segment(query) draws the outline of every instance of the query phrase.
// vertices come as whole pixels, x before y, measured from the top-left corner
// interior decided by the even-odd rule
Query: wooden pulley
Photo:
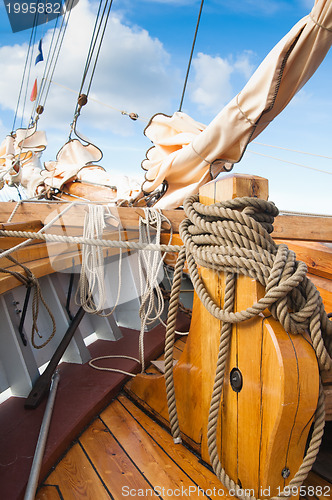
[[[81,107],[85,106],[87,104],[88,100],[87,95],[85,94],[81,94],[78,99],[78,105]]]
[[[36,109],[36,113],[39,115],[41,115],[43,113],[44,109],[45,108],[41,105],[38,105]]]
[[[216,446],[221,465],[232,480],[248,491],[244,495],[267,498],[280,494],[297,472],[303,460],[308,435],[317,405],[319,382],[318,364],[309,338],[305,335],[293,335],[285,331],[267,310],[252,319],[233,325],[219,410],[216,440]],[[205,462],[210,463],[207,432],[211,399],[216,373],[222,323],[206,309],[195,293],[190,331],[183,351],[174,368],[173,372],[177,411],[181,437],[197,450]],[[268,181],[259,177],[234,174],[208,184],[200,188],[200,202],[206,205],[245,196],[268,199]],[[165,390],[165,379],[163,375],[139,374],[129,384],[130,394],[141,402],[164,422],[169,420]],[[250,277],[239,274],[235,289],[235,311],[244,311],[266,294],[262,285]],[[200,275],[208,294],[219,307],[223,307],[226,277],[224,273],[200,265]]]

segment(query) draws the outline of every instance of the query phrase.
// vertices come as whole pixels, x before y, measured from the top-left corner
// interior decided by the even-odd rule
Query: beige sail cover
[[[4,182],[10,185],[16,184],[20,184],[34,193],[38,185],[43,184],[43,180],[40,176],[41,168],[40,157],[47,145],[46,132],[37,130],[37,123],[33,127],[17,129],[15,133],[7,136],[0,145],[0,178],[2,182],[0,188],[2,187]],[[34,187],[31,188],[32,183]]]
[[[0,146],[0,190],[4,183],[11,185],[17,182],[24,187],[30,197],[38,196],[46,193],[51,189],[61,190],[66,184],[76,180],[115,188],[117,193],[117,199],[129,199],[136,196],[140,190],[140,183],[134,179],[130,179],[127,175],[106,172],[102,166],[95,164],[102,159],[102,151],[91,143],[83,144],[79,139],[71,139],[61,148],[57,155],[56,160],[45,162],[43,169],[40,160],[41,153],[45,150],[47,143],[45,132],[37,130],[37,123],[33,127],[26,129],[19,129],[13,134],[6,137]]]
[[[155,206],[161,208],[174,208],[180,206],[186,197],[198,191],[199,187],[220,173],[228,163],[234,163],[240,161],[249,142],[259,135],[265,128],[284,108],[315,72],[327,53],[332,43],[332,0],[317,0],[310,14],[298,22],[291,30],[273,49],[258,68],[241,92],[223,109],[207,127],[196,122],[184,113],[178,112],[171,117],[160,114],[154,115],[145,131],[146,136],[155,144],[147,153],[147,157],[141,165],[146,171],[143,191],[151,193],[165,181],[168,185],[167,191]]]
[[[128,199],[138,194],[140,188],[139,184],[135,179],[131,179],[127,176],[120,174],[106,172],[102,166],[95,164],[102,159],[102,152],[94,145],[90,143],[84,145],[79,139],[71,139],[62,147],[58,153],[55,161],[44,162],[45,169],[41,173],[46,188],[55,188],[61,190],[66,184],[75,180],[92,183],[115,188],[117,192],[117,199]]]

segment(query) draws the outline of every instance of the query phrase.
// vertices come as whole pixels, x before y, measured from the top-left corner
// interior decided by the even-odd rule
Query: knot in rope
[[[188,266],[195,289],[200,299],[209,312],[218,319],[230,323],[236,323],[252,318],[268,308],[275,319],[279,321],[287,332],[295,334],[309,331],[321,369],[328,369],[332,366],[331,357],[332,324],[328,319],[319,293],[311,281],[306,277],[307,267],[303,262],[296,260],[295,253],[284,244],[277,245],[269,234],[273,231],[274,217],[278,215],[278,208],[271,202],[254,198],[245,197],[209,205],[204,205],[198,202],[198,196],[191,196],[183,203],[187,218],[180,224],[180,234],[185,246]],[[233,312],[219,307],[207,291],[197,269],[197,264],[205,267],[235,275],[242,274],[257,280],[265,289],[265,295],[253,305],[242,311]]]

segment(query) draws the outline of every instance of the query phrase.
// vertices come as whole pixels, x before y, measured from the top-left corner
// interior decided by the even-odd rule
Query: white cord
[[[120,247],[119,258],[119,279],[117,295],[114,306],[110,312],[106,313],[101,313],[105,308],[106,299],[103,248],[90,244],[82,244],[82,264],[78,290],[76,295],[79,295],[79,303],[87,312],[105,317],[111,316],[119,303],[122,281],[122,261],[123,249]],[[89,239],[97,238],[102,240],[103,231],[106,226],[105,219],[104,206],[100,205],[89,205],[89,211],[85,214],[83,237]],[[121,227],[118,223],[119,241],[121,241]],[[108,217],[113,216],[110,211],[108,206]],[[95,302],[97,296],[98,302]]]
[[[131,376],[135,376],[135,374],[120,369],[95,366],[95,361],[106,359],[119,358],[130,359],[141,364],[141,372],[145,372],[144,345],[144,341],[145,327],[158,320],[166,327],[165,323],[160,319],[164,309],[164,299],[160,285],[161,279],[160,272],[166,253],[162,258],[159,252],[152,250],[151,245],[155,243],[159,246],[161,238],[161,231],[163,222],[167,222],[171,229],[171,225],[168,220],[160,211],[152,209],[144,208],[144,218],[140,216],[139,223],[139,242],[142,250],[138,253],[138,266],[141,303],[139,313],[141,320],[141,325],[139,337],[139,359],[124,355],[117,355],[103,356],[89,360],[89,365],[94,368],[100,370],[120,373]],[[84,237],[91,240],[94,236],[100,239],[104,225],[96,223],[96,217],[101,217],[101,212],[91,209],[85,225]],[[92,300],[91,283],[95,284],[101,277],[97,273],[93,276],[85,276],[81,284],[85,286],[81,290],[81,298],[87,296],[94,313],[96,312],[96,306]],[[97,262],[97,256],[90,256],[88,252],[82,263],[82,269],[86,272],[90,270],[91,266],[91,262]],[[121,283],[121,260],[119,260],[119,283],[118,294],[116,304],[119,299]],[[102,283],[98,283],[97,287],[99,291],[99,298],[101,297]],[[170,246],[172,238],[172,230],[170,230],[170,236],[168,244]],[[87,283],[90,283],[90,289],[86,288]],[[185,335],[188,333],[178,332],[180,334]],[[121,234],[119,230],[119,237],[121,240]],[[87,247],[84,243],[83,248]],[[104,212],[102,215],[104,221]],[[154,234],[151,233],[153,228]]]
[[[144,352],[144,339],[145,327],[157,320],[161,320],[161,316],[164,309],[164,298],[159,284],[160,280],[160,272],[165,256],[161,257],[160,252],[153,252],[144,249],[139,252],[138,264],[139,269],[141,304],[140,309],[141,327],[139,339],[139,355],[141,362],[141,369],[143,373],[145,369]],[[144,213],[145,217],[140,217],[139,222],[139,243],[149,245],[155,242],[160,245],[161,235],[162,223],[166,222],[171,226],[168,220],[159,210],[144,208]],[[152,227],[155,233],[153,237],[151,234]],[[173,236],[171,231],[169,244]]]
[[[103,308],[105,301],[104,263],[103,251],[100,247],[84,244],[82,246],[82,264],[79,285],[80,302],[86,312],[93,314],[100,312]],[[102,238],[103,231],[105,227],[104,216],[104,207],[100,205],[89,205],[89,210],[85,216],[83,234],[84,238]],[[97,294],[98,302],[95,302]]]

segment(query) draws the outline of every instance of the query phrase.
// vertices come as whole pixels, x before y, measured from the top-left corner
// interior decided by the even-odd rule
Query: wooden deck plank
[[[301,216],[295,215],[279,215],[275,220],[274,227],[273,238],[298,240],[319,241],[332,242],[332,217]],[[13,217],[13,222],[31,219],[39,219],[44,223],[46,219],[52,215],[52,217],[59,213],[67,207],[69,203],[43,202],[23,202]],[[111,207],[111,211],[116,217],[120,218],[122,225],[125,229],[137,229],[139,216],[142,214],[142,209],[134,207]],[[162,210],[162,212],[171,222],[173,233],[177,233],[181,222],[185,216],[184,210],[178,209],[176,210]],[[87,204],[72,207],[69,212],[72,220],[75,220],[76,225],[82,225]],[[12,212],[16,206],[16,202],[0,202],[0,209],[3,222],[7,221]],[[169,230],[169,226],[165,226],[165,231]]]
[[[93,467],[89,461],[80,445],[77,442],[68,452],[55,469],[50,475],[47,480],[47,484],[58,485],[63,498],[67,500],[76,500],[82,498],[104,500],[109,500],[110,496],[102,483]]]
[[[306,240],[311,241],[332,242],[332,217],[325,217],[294,215],[279,215],[274,222],[274,230],[271,236],[275,239]]]
[[[62,500],[63,497],[60,496],[59,489],[58,485],[44,485],[37,493],[36,497],[34,498],[37,500]]]
[[[111,498],[119,500],[126,496],[147,498],[161,493],[160,497],[166,500],[176,497],[208,498],[229,500],[235,497],[228,494],[226,489],[217,479],[213,472],[202,463],[199,458],[183,445],[175,445],[169,432],[160,426],[123,394],[120,394],[102,414],[100,419],[96,419],[81,436],[78,443],[71,448],[37,493],[36,500],[75,500],[83,498],[91,500]],[[303,484],[301,500],[331,500],[331,484],[312,471]]]
[[[173,357],[176,361],[177,360],[179,359],[182,353],[185,346],[187,336],[184,340],[181,336],[179,339],[177,339],[174,345],[174,350]],[[151,364],[146,368],[146,373],[149,373],[160,374],[161,371],[158,368],[152,364]],[[156,360],[157,361],[164,361],[164,353]]]
[[[289,249],[293,250],[296,254],[296,258],[306,263],[309,272],[315,275],[330,279],[332,279],[332,249],[331,245],[317,242],[282,240],[277,240],[277,244],[283,243],[287,245]]]
[[[222,488],[225,492],[224,499],[231,498],[226,493],[226,489],[211,470],[204,465],[201,460],[186,447],[182,445],[174,445],[173,439],[169,432],[159,426],[156,428],[157,424],[131,401],[123,395],[119,395],[118,399],[121,403],[149,434],[151,434],[156,441],[163,449],[167,450],[168,455],[198,484],[203,491],[213,490],[217,493],[209,495],[212,498],[219,498],[217,492]]]
[[[300,495],[300,499],[304,499],[313,500],[311,499],[320,500],[331,500],[332,494],[332,485],[327,481],[317,474],[311,471],[306,479],[303,483],[302,491],[306,494]]]
[[[164,493],[161,497],[165,500],[175,497],[171,492],[184,490],[189,491],[197,491],[198,486],[172,459],[149,435],[123,406],[119,401],[115,401],[101,414],[101,418],[114,435],[118,441],[125,449],[128,454],[144,474],[147,480],[157,489],[164,488]],[[160,426],[155,424],[154,435],[160,432]]]
[[[146,480],[141,472],[136,467],[100,419],[96,419],[81,437],[80,441],[95,467],[98,471],[102,479],[111,492],[114,499],[122,499],[126,492],[132,490],[140,490],[152,489],[150,484]]]

